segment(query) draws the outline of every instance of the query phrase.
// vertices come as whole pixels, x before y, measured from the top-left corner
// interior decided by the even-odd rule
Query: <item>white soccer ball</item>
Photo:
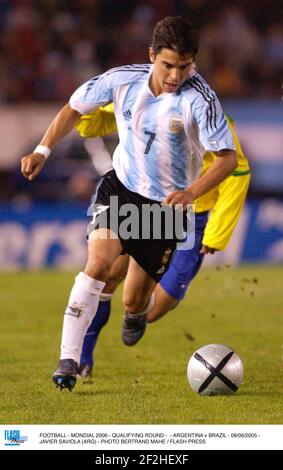
[[[227,395],[235,393],[243,381],[243,365],[241,359],[235,351],[229,347],[221,344],[210,344],[200,348],[194,352],[188,363],[187,374],[188,380],[193,390],[200,395]]]

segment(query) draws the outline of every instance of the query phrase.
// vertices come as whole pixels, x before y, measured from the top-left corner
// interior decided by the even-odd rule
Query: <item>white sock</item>
[[[73,359],[79,364],[84,336],[90,324],[96,313],[99,301],[99,296],[105,285],[105,283],[91,278],[87,274],[80,272],[75,279],[75,283],[72,289],[64,317],[62,337],[61,348],[61,355],[60,359]]]
[[[103,291],[100,295],[99,301],[102,302],[110,301],[112,299],[113,295],[113,293],[109,294],[111,293],[103,293]]]

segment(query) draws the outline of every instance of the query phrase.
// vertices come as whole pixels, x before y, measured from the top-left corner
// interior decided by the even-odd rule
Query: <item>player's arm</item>
[[[224,149],[219,151],[215,151],[216,158],[207,172],[193,183],[191,186],[184,191],[177,191],[173,192],[165,199],[164,203],[174,206],[174,205],[179,204],[185,205],[193,203],[194,200],[203,195],[221,183],[226,177],[230,175],[237,166],[237,156],[235,150]]]
[[[81,115],[90,113],[101,106],[113,101],[113,89],[114,85],[111,81],[114,75],[106,73],[87,81],[76,90],[71,97],[69,103],[65,105],[57,115],[49,127],[40,144],[33,154],[27,156],[22,159],[22,172],[25,177],[30,180],[34,179],[40,172],[50,152],[55,145],[72,130],[79,119]],[[120,78],[115,75],[117,84]]]
[[[31,181],[39,174],[45,163],[46,159],[53,148],[60,140],[71,132],[81,115],[78,111],[72,109],[70,105],[66,104],[59,112],[54,119],[48,128],[40,144],[35,150],[35,152],[22,158],[21,161],[21,170],[24,177]]]
[[[216,152],[214,152],[216,156],[215,160],[205,174],[193,183],[186,191],[194,200],[199,197],[203,195],[212,189],[220,184],[225,178],[231,174],[238,164],[236,152],[233,150],[226,149]]]

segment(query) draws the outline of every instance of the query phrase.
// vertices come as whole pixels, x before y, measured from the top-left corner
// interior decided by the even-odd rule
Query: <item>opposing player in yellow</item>
[[[231,237],[240,215],[245,201],[250,179],[250,171],[248,162],[242,150],[234,128],[234,124],[231,118],[226,115],[227,121],[233,136],[238,159],[238,168],[217,187],[195,201],[195,243],[193,248],[188,250],[177,250],[169,268],[155,288],[152,304],[147,308],[147,322],[152,322],[158,319],[174,308],[184,297],[188,287],[200,268],[205,254],[225,249]],[[110,304],[111,298],[117,286],[126,275],[128,263],[128,255],[121,255],[113,266],[111,273],[101,296],[98,311],[85,336],[79,370],[81,377],[91,376],[93,365],[93,353],[99,333],[108,320],[110,313]],[[89,115],[82,116],[76,127],[81,136],[88,138],[93,137],[104,136],[117,130],[114,113],[113,104],[111,103]],[[215,157],[212,152],[206,152],[201,173],[205,173],[212,163]]]

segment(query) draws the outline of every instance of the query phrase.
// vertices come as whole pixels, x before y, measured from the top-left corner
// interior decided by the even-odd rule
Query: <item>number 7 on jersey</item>
[[[144,134],[149,135],[149,140],[148,138],[147,144],[145,149],[144,154],[148,154],[150,151],[150,149],[155,138],[156,134],[156,133],[148,131],[144,131]]]

